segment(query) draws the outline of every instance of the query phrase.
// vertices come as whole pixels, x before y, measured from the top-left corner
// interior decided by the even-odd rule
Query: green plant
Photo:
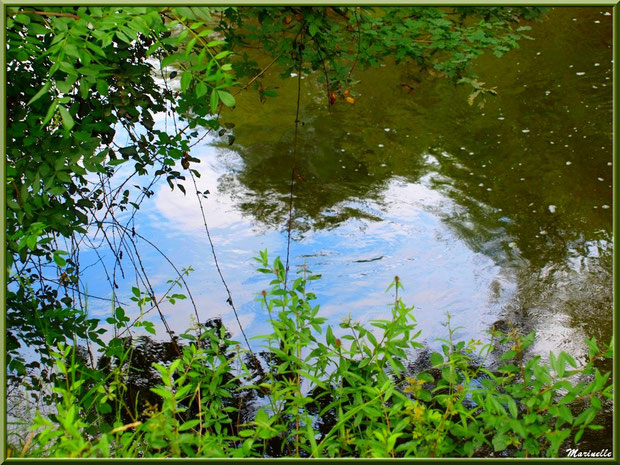
[[[171,362],[155,364],[161,384],[151,389],[159,401],[124,422],[117,410],[128,408],[118,385],[126,376],[127,366],[122,363],[111,365],[109,373],[90,376],[76,357],[76,347],[59,345],[53,353],[56,365],[55,391],[58,395],[54,415],[37,415],[29,456],[81,457],[448,457],[484,456],[492,452],[515,457],[556,456],[568,441],[578,442],[586,429],[601,428],[593,423],[601,407],[613,396],[609,372],[603,373],[596,364],[613,355],[612,344],[601,350],[595,340],[588,340],[589,354],[587,362],[581,366],[567,353],[549,354],[549,363],[543,363],[538,355],[528,356],[527,350],[534,340],[534,333],[522,337],[515,328],[506,333],[491,329],[489,343],[457,341],[448,315],[446,339],[440,339],[442,350],[429,355],[430,368],[413,371],[405,364],[412,351],[423,349],[411,307],[405,306],[399,296],[403,284],[397,276],[387,290],[395,290],[389,318],[370,322],[370,327],[346,317],[337,334],[323,319],[307,284],[319,278],[304,267],[291,283],[279,258],[270,263],[266,251],[257,256],[261,272],[271,276],[271,288],[258,295],[274,332],[256,338],[263,341],[262,364],[254,353],[239,346],[221,325],[203,326],[200,332],[183,334],[182,338],[189,342]],[[129,360],[131,350],[115,340],[121,359]],[[115,411],[110,417],[104,405],[111,405]],[[499,365],[494,369],[489,368],[493,360]]]

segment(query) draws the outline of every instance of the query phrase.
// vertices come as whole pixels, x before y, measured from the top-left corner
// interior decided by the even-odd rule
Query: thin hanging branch
[[[290,257],[290,251],[291,235],[293,219],[293,204],[294,184],[298,146],[298,135],[300,106],[301,86],[301,78],[303,61],[302,56],[302,50],[298,45],[298,79],[296,107],[295,125],[293,145],[293,156],[291,170],[289,202],[289,217],[287,231],[287,244],[286,257],[285,274],[284,287],[287,288]],[[299,36],[305,27],[305,22],[301,28]],[[300,40],[299,45],[303,44]]]
[[[254,356],[254,352],[252,350],[248,339],[245,333],[242,325],[229,288],[224,277],[219,264],[212,239],[210,235],[202,202],[200,196],[201,194],[198,189],[194,174],[190,170],[190,174],[192,179],[201,212],[203,223],[211,249],[217,271],[228,295],[227,303],[231,306],[238,324],[241,333],[252,356]]]
[[[164,252],[151,241],[142,235],[129,228],[118,223],[111,222],[107,222],[107,223],[119,228],[134,235],[147,243],[155,249],[171,266],[176,272],[188,293],[188,295],[193,306],[194,311],[197,321],[198,325],[200,325],[200,320],[196,304],[190,289],[181,272]]]

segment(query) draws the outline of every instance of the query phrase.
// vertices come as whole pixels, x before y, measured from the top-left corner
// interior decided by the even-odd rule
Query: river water
[[[475,70],[487,87],[496,86],[499,96],[487,98],[483,108],[466,102],[470,90],[429,74],[422,75],[413,67],[389,64],[359,73],[355,105],[340,101],[328,110],[323,87],[311,76],[304,76],[302,83],[299,141],[294,192],[294,222],[291,261],[293,271],[303,264],[324,277],[312,284],[323,314],[335,326],[349,313],[354,320],[366,321],[387,316],[392,295],[384,291],[397,274],[404,284],[403,301],[414,306],[422,340],[433,347],[436,337],[446,337],[446,312],[450,313],[459,338],[483,338],[493,323],[513,323],[525,331],[537,330],[536,352],[567,350],[579,357],[585,352],[585,336],[608,342],[612,332],[612,9],[595,7],[552,7],[543,23],[532,23],[531,40],[521,40],[521,48],[501,57],[482,57]],[[239,94],[237,108],[223,117],[234,124],[235,143],[229,146],[226,137],[205,139],[191,154],[201,159],[199,187],[211,191],[203,203],[217,256],[248,336],[267,333],[266,314],[253,299],[268,284],[252,257],[266,247],[272,257],[286,255],[289,186],[292,162],[297,77],[281,79],[276,69],[264,76],[263,85],[277,87],[278,96],[261,105],[255,92]],[[136,230],[156,243],[178,267],[194,267],[188,280],[202,320],[221,316],[234,336],[240,333],[216,271],[196,199],[188,182],[188,196],[161,184],[136,218]],[[162,293],[176,274],[155,252],[145,255],[145,267],[152,270],[151,283]],[[191,324],[192,309],[186,299],[164,309],[174,331],[181,332]],[[92,314],[106,316],[111,307],[93,303]],[[88,291],[110,293],[95,281]],[[155,312],[148,317],[160,324]]]

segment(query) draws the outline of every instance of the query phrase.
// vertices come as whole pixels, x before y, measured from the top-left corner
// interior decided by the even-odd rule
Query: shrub
[[[272,333],[256,337],[263,345],[262,359],[233,340],[220,324],[182,335],[189,345],[181,346],[181,355],[168,364],[154,364],[162,383],[150,390],[161,400],[140,413],[142,418],[123,424],[119,411],[129,408],[118,393],[128,366],[123,363],[112,364],[109,373],[94,378],[75,357],[75,347],[60,345],[54,353],[57,375],[54,390],[59,396],[53,416],[38,414],[23,453],[28,456],[87,457],[465,457],[495,454],[518,457],[559,456],[561,446],[569,441],[578,442],[587,429],[601,429],[592,422],[612,394],[610,372],[602,373],[597,363],[613,356],[612,345],[600,349],[595,340],[588,340],[588,361],[580,366],[569,353],[549,354],[548,364],[538,355],[528,356],[527,350],[534,340],[533,332],[522,337],[515,328],[505,333],[491,329],[489,343],[456,341],[448,316],[447,339],[441,339],[442,351],[431,354],[429,369],[412,372],[405,364],[412,352],[422,349],[412,307],[407,307],[398,296],[403,285],[397,276],[389,288],[395,291],[389,319],[371,321],[368,326],[346,317],[336,335],[332,326],[327,326],[308,284],[321,277],[303,268],[297,278],[289,282],[282,262],[277,257],[270,265],[266,251],[259,254],[260,272],[271,276],[270,288],[257,296],[267,314]],[[500,353],[495,371],[487,368],[497,349]],[[129,357],[131,346],[119,356]]]

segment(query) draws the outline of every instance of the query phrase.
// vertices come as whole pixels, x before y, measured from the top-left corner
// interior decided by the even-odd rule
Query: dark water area
[[[542,22],[532,22],[531,40],[521,40],[520,48],[500,58],[485,55],[474,68],[485,87],[495,87],[498,95],[467,104],[471,89],[420,71],[414,66],[390,64],[359,72],[354,106],[342,101],[328,109],[323,86],[312,76],[303,76],[295,179],[291,261],[293,271],[304,264],[324,278],[312,284],[323,314],[334,327],[348,314],[362,322],[386,317],[392,297],[384,291],[396,274],[404,284],[403,300],[414,307],[423,342],[436,349],[436,337],[446,337],[446,312],[450,312],[459,339],[488,339],[486,332],[495,324],[538,332],[532,352],[543,355],[564,350],[583,360],[587,351],[585,337],[608,343],[613,333],[612,138],[612,9],[605,7],[554,7]],[[285,255],[293,147],[297,76],[281,78],[277,69],[265,74],[263,85],[277,88],[278,97],[261,104],[255,92],[239,94],[236,108],[223,116],[234,125],[235,144],[229,146],[224,138],[207,139],[191,153],[201,160],[199,188],[211,191],[203,205],[218,257],[248,336],[267,333],[267,317],[254,298],[269,282],[255,272],[257,251],[267,248],[272,258]],[[238,327],[217,274],[195,196],[161,186],[136,220],[135,229],[156,243],[178,267],[193,266],[189,281],[202,320],[220,317],[234,337],[240,338]],[[175,272],[155,253],[144,258],[145,269],[157,270],[151,280],[157,291],[165,292]],[[187,300],[165,308],[167,320],[178,334],[189,328],[193,312]],[[612,448],[609,428],[592,445]],[[92,304],[91,313],[106,318],[111,306]],[[110,291],[95,278],[90,291],[98,295]],[[272,60],[258,56],[253,58],[263,65]],[[159,325],[156,314],[148,317]]]

